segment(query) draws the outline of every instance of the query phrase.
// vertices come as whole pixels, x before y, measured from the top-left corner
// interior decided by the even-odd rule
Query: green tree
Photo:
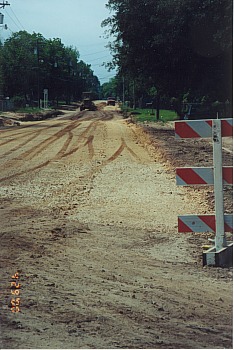
[[[120,96],[120,90],[119,81],[116,76],[115,78],[111,78],[110,81],[103,84],[102,85],[101,89],[103,98],[107,98],[111,96],[115,97]]]
[[[107,6],[114,14],[103,22],[103,26],[109,27],[109,34],[115,40],[110,45],[113,55],[113,63],[118,66],[119,74],[127,76],[131,79],[139,79],[147,89],[154,86],[160,94],[167,94],[171,96],[181,96],[190,89],[193,98],[200,98],[205,95],[209,95],[214,99],[224,100],[232,98],[232,76],[231,72],[232,62],[232,0],[224,0],[180,0],[109,0]]]
[[[18,96],[18,100],[23,99],[26,103],[31,103],[43,98],[43,89],[49,89],[49,98],[53,101],[65,100],[68,104],[72,100],[81,98],[82,91],[87,90],[92,90],[98,94],[100,86],[98,79],[93,73],[89,65],[82,61],[79,61],[79,53],[77,49],[72,47],[65,47],[60,38],[50,39],[46,39],[40,34],[30,34],[25,31],[21,31],[13,34],[10,38],[6,40],[4,44],[0,49],[0,60],[4,94],[10,97]]]

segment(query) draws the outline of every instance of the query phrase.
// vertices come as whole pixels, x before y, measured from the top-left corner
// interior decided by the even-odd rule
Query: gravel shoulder
[[[208,165],[212,163],[212,146],[203,140],[193,140],[175,141],[173,128],[168,124],[137,126],[129,120],[123,120],[116,110],[99,110],[95,112],[74,112],[55,119],[32,123],[17,128],[0,131],[0,157],[2,165],[0,172],[0,243],[1,247],[0,264],[1,299],[0,348],[191,348],[232,348],[232,268],[226,269],[202,267],[202,245],[207,243],[211,233],[181,235],[177,233],[177,216],[181,214],[209,213],[214,210],[213,188],[178,188],[175,183],[175,167],[189,165]],[[9,306],[12,298],[10,287],[11,277],[17,270],[20,276],[20,312],[12,313]],[[225,211],[232,212],[232,193],[228,187],[225,191]],[[232,153],[224,150],[225,165],[232,165]]]

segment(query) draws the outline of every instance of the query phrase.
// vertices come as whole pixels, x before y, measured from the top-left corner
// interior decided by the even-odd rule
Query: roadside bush
[[[17,95],[18,96],[14,96],[11,100],[13,102],[14,106],[14,108],[21,108],[25,107],[25,98],[23,96]]]

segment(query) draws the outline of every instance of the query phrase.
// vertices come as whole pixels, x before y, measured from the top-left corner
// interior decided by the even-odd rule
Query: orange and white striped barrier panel
[[[215,215],[186,215],[178,217],[178,232],[215,232],[214,246],[203,254],[203,261],[204,265],[224,266],[228,260],[232,259],[232,243],[228,243],[226,240],[225,232],[233,232],[233,214],[224,214],[223,185],[233,185],[233,167],[226,166],[222,167],[222,137],[233,136],[233,119],[214,119],[212,120],[204,120],[182,121],[175,122],[175,134],[177,139],[186,138],[208,138],[212,137],[213,141],[213,167],[205,168],[206,167],[178,168],[176,171],[176,179],[177,185],[183,186],[196,185],[214,185],[215,203]]]

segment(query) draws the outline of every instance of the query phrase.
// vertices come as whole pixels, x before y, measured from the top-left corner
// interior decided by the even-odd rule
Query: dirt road
[[[0,348],[194,348],[232,348],[232,269],[203,268],[201,262],[202,244],[207,243],[208,234],[190,234],[182,235],[177,233],[177,215],[192,213],[209,213],[213,206],[212,189],[177,188],[175,184],[174,166],[177,160],[183,165],[189,158],[189,150],[197,150],[197,156],[202,157],[200,150],[206,152],[209,145],[188,142],[181,144],[181,152],[174,144],[173,131],[147,129],[147,134],[140,127],[121,119],[119,114],[109,111],[86,112],[62,118],[33,123],[20,127],[0,131],[0,244],[1,248],[0,265],[1,299]],[[19,272],[19,312],[11,312],[11,282],[17,279],[10,277]],[[210,157],[208,153],[201,161],[210,162]],[[231,210],[230,194],[228,198],[227,210]]]

